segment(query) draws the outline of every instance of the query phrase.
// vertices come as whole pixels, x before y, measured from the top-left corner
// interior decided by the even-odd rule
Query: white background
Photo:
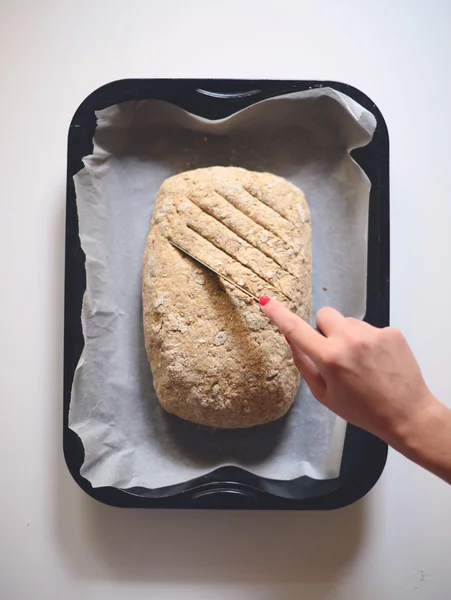
[[[406,332],[433,392],[451,405],[450,322],[451,206],[449,178],[451,167],[451,3],[447,0],[380,0],[376,2],[347,0],[152,1],[78,0],[0,0],[0,354],[0,482],[0,596],[3,600],[54,599],[182,599],[347,600],[411,599],[446,600],[451,596],[451,488],[391,451],[382,480],[362,502],[332,513],[266,513],[129,511],[105,507],[86,497],[71,479],[63,463],[61,447],[63,261],[66,146],[68,124],[79,103],[97,86],[124,77],[199,77],[331,79],[352,83],[374,99],[387,120],[391,142],[391,322]]]

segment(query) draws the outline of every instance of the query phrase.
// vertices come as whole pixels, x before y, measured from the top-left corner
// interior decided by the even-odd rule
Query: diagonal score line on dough
[[[268,282],[255,272],[247,266],[238,261],[225,250],[221,248],[198,232],[191,227],[187,224],[187,228],[194,233],[194,235],[201,239],[209,245],[213,246],[217,250],[219,250],[222,254],[231,259],[234,263],[239,265],[246,271],[254,275],[263,283],[267,283],[274,292],[278,292],[282,296],[291,302],[295,302],[293,300],[277,288],[270,282]],[[206,266],[216,273],[221,274],[216,270]]]
[[[271,261],[271,268],[275,268],[279,267],[283,271],[290,277],[296,280],[295,275],[289,271],[286,267],[272,257],[265,253],[263,249],[254,243],[252,243],[234,231],[234,229],[210,212],[204,207],[198,204],[193,200],[187,196],[186,200],[190,202],[200,211],[206,216],[214,220],[218,224],[232,235],[238,241],[245,247],[259,252],[265,260]],[[202,236],[205,237],[205,235],[197,229],[193,229]],[[256,274],[266,280],[266,278],[261,276],[258,272]],[[233,257],[239,262],[241,262],[237,257]],[[219,250],[223,248],[218,246]],[[242,263],[245,267],[248,265]],[[267,282],[271,284],[271,281]]]
[[[169,243],[171,244],[180,251],[206,268],[214,273],[219,277],[223,279],[233,286],[237,288],[244,293],[259,303],[259,297],[255,296],[250,292],[214,269],[209,265],[204,262],[199,258],[195,256],[169,238],[168,239]]]
[[[262,280],[269,284],[270,286],[276,290],[283,296],[289,300],[295,303],[295,299],[288,295],[284,292],[278,287],[268,278],[262,275],[249,265],[244,264],[241,260],[232,254],[226,249],[217,244],[215,241],[210,238],[206,237],[204,233],[195,228],[192,224],[188,223],[185,225],[192,231],[198,235],[203,239],[211,244],[228,256],[237,263],[241,265],[246,269],[253,273]],[[252,248],[257,250],[259,249],[252,246]],[[291,274],[287,273],[291,276]]]
[[[173,243],[174,241],[184,249],[184,245],[193,249],[193,256],[199,256],[199,262],[203,262],[209,270],[221,276],[225,267],[210,267],[211,261],[204,256],[210,256],[212,250],[228,263],[228,266],[235,265],[239,267],[243,273],[243,284],[235,284],[235,287],[245,286],[253,291],[249,294],[259,297],[263,293],[259,290],[267,290],[267,292],[282,301],[287,299],[291,306],[294,302],[284,294],[275,288],[273,284],[269,284],[263,279],[248,268],[237,261],[223,250],[186,225],[178,231],[182,235],[183,229],[190,233],[191,238],[184,239],[174,231],[167,238],[169,242]],[[233,283],[235,280],[235,275],[228,273],[223,277],[230,277]],[[251,276],[257,279],[252,281]],[[185,251],[190,254],[191,250]],[[200,245],[195,246],[196,242]]]
[[[264,200],[264,199],[260,198],[250,191],[247,187],[242,185],[242,189],[245,193],[246,194],[250,196],[257,201],[261,203],[266,207],[271,210],[285,221],[291,226],[294,228],[296,227],[296,224],[294,223],[289,219]]]
[[[257,197],[251,194],[244,188],[240,187],[240,194],[242,199],[249,203],[249,198],[258,203],[261,207],[258,211],[262,208],[274,218],[281,220],[281,223],[273,229],[273,225],[268,223],[265,218],[264,213],[258,214],[258,218],[262,221],[257,220],[255,214],[250,214],[242,205],[240,198],[236,199],[229,193],[221,191],[215,188],[215,192],[223,198],[238,210],[247,216],[255,222],[286,242],[291,242],[291,237],[297,230],[295,226],[285,217],[276,210]],[[286,235],[287,239],[283,239],[282,235]],[[283,231],[285,227],[288,231]],[[250,204],[251,210],[252,208],[252,204]],[[284,228],[281,225],[285,226]]]
[[[208,215],[215,219],[250,245],[272,260],[282,269],[294,277],[298,275],[280,261],[282,260],[276,256],[276,253],[274,248],[259,247],[254,241],[241,232],[237,228],[230,225],[225,225],[212,211],[212,209],[201,205],[193,197],[189,196],[186,198]],[[272,235],[284,244],[286,243],[280,236],[258,223],[248,215],[238,208],[223,196],[215,191],[214,193],[227,203],[231,209],[235,211],[255,226]]]
[[[242,208],[238,206],[222,193],[214,189],[214,193],[218,195],[225,201],[229,203],[230,205],[257,225],[270,232],[284,243],[289,243],[290,239],[285,239],[281,236],[280,231],[275,230],[275,228],[269,227],[267,223],[259,222],[255,217],[245,212]]]

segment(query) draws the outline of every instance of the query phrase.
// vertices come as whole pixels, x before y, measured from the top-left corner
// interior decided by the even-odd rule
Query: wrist
[[[415,452],[420,440],[426,431],[434,430],[441,419],[443,411],[446,407],[442,404],[428,391],[423,400],[416,409],[412,410],[393,430],[391,437],[394,445],[409,452]]]
[[[436,399],[429,391],[428,395],[421,404],[421,408],[412,412],[411,416],[393,431],[392,440],[387,440],[390,445],[411,460],[431,471],[448,481],[450,480],[451,472],[451,410]]]

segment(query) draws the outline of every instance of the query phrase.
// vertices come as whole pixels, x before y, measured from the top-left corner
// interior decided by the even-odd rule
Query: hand
[[[289,341],[292,350],[294,362],[316,399],[349,422],[374,433],[392,445],[400,446],[420,424],[429,412],[439,403],[431,394],[424,381],[417,362],[404,337],[398,330],[390,327],[379,329],[352,318],[346,318],[333,308],[323,308],[316,314],[316,323],[322,335],[299,317],[292,313],[275,300],[264,296],[260,301],[263,311],[279,328]]]
[[[409,458],[451,483],[451,411],[434,397],[425,384],[417,362],[404,337],[398,330],[390,327],[378,329],[358,320],[345,317],[332,308],[322,308],[316,315],[317,325],[322,335],[299,317],[274,300],[262,295],[260,302],[263,311],[279,328],[290,343],[295,364],[317,400],[348,421],[377,435]]]

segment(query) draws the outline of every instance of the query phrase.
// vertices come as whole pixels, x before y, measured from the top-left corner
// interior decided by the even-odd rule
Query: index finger
[[[297,347],[315,362],[321,359],[321,356],[326,340],[322,335],[301,318],[289,310],[276,300],[263,295],[260,299],[260,304],[263,311],[288,339]]]

